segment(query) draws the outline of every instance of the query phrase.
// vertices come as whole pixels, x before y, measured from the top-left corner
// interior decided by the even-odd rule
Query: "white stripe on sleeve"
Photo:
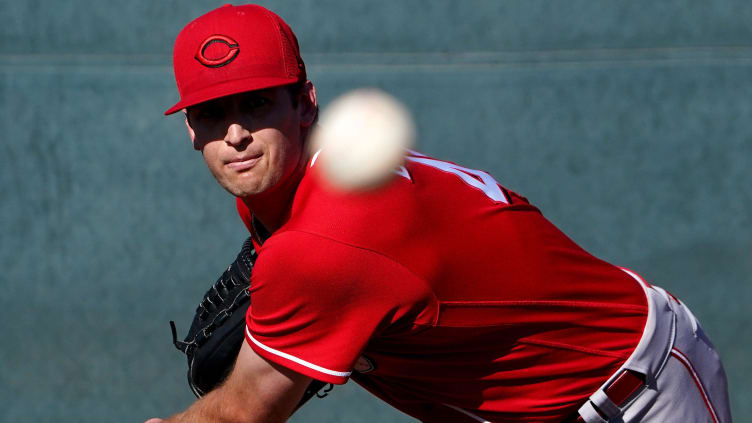
[[[246,327],[246,334],[252,342],[260,348],[268,352],[299,364],[325,374],[342,377],[349,377],[352,372],[341,372],[328,369],[306,361],[299,358],[267,346],[261,343],[252,336],[247,326]]]

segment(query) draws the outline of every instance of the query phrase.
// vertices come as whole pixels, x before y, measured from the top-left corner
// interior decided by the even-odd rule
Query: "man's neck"
[[[289,218],[294,197],[301,179],[305,173],[306,165],[297,167],[294,173],[287,178],[282,184],[267,192],[248,197],[242,199],[253,215],[271,234],[282,226]]]

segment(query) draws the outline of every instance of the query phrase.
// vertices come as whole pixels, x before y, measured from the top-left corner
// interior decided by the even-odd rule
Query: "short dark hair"
[[[295,83],[291,84],[285,86],[290,96],[293,108],[297,108],[299,104],[299,97],[301,93],[306,85],[307,80],[302,80]],[[314,119],[315,124],[318,120],[318,109],[316,115]]]
[[[287,85],[286,88],[291,99],[293,107],[297,107],[299,102],[299,96],[305,86],[306,82],[307,81],[303,80],[292,84]]]

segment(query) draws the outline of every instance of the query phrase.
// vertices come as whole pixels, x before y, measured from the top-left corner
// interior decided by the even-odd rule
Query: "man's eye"
[[[247,109],[252,110],[257,109],[265,106],[270,103],[269,99],[268,99],[264,97],[257,97],[249,99],[246,103],[245,102]]]
[[[209,107],[211,108],[204,108],[198,111],[197,116],[200,119],[214,119],[221,115],[221,110],[218,108]]]
[[[196,122],[206,122],[204,123],[213,122],[219,120],[222,116],[223,112],[222,108],[218,107],[213,107],[203,106],[205,107],[200,107],[189,109],[188,114],[190,120]]]

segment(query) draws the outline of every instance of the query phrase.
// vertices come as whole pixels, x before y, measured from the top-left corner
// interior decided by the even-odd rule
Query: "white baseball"
[[[364,88],[351,91],[337,98],[322,112],[319,125],[312,134],[311,145],[314,153],[319,152],[316,158],[316,166],[320,166],[324,177],[333,185],[344,190],[363,190],[375,188],[387,182],[403,162],[406,150],[411,147],[415,136],[415,127],[408,109],[391,95],[377,89]]]

